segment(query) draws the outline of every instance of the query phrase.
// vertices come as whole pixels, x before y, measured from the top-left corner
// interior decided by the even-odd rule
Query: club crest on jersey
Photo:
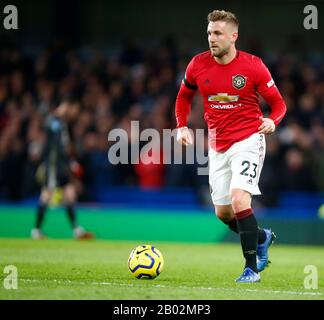
[[[246,83],[247,77],[245,77],[241,75],[234,75],[236,76],[232,76],[232,83],[233,87],[237,89],[241,89],[245,87]]]

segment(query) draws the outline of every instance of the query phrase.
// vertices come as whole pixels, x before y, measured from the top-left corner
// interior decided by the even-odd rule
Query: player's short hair
[[[208,24],[209,22],[224,21],[230,23],[231,23],[238,28],[239,26],[239,22],[237,17],[232,12],[221,10],[214,10],[208,14],[207,18]]]

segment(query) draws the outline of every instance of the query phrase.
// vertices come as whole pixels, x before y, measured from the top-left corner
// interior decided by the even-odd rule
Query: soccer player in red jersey
[[[177,140],[184,145],[192,144],[192,138],[187,127],[187,120],[192,99],[198,89],[203,97],[204,105],[204,117],[208,125],[209,137],[209,182],[211,189],[211,196],[214,204],[217,217],[223,221],[232,230],[240,235],[242,250],[246,262],[242,275],[235,281],[240,282],[260,282],[260,273],[268,264],[268,249],[275,237],[271,230],[259,228],[251,206],[252,195],[260,194],[258,183],[262,168],[265,154],[265,139],[264,135],[273,133],[285,114],[286,110],[286,105],[273,80],[269,71],[260,58],[250,54],[236,49],[235,44],[238,37],[238,20],[233,13],[224,11],[215,10],[208,14],[208,22],[207,33],[210,50],[194,56],[187,67],[185,75],[177,96],[175,109],[177,124]],[[265,118],[259,106],[259,93],[272,109],[269,117]]]

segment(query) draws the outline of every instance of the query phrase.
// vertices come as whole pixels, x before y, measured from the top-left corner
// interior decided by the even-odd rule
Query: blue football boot
[[[270,262],[268,258],[268,250],[270,246],[274,241],[275,237],[276,238],[275,234],[270,230],[272,229],[264,229],[264,230],[266,234],[266,239],[263,244],[259,244],[258,243],[256,252],[257,260],[257,268],[258,272],[262,271],[268,266]]]
[[[259,282],[261,281],[259,273],[254,272],[251,268],[247,267],[243,270],[243,271],[242,275],[238,278],[237,277],[236,282],[241,283],[252,283]]]

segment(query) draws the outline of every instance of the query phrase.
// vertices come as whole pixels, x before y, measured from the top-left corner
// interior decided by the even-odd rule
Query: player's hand
[[[189,145],[193,144],[193,139],[189,130],[187,127],[182,127],[177,129],[177,141],[181,144],[186,146]]]
[[[258,129],[259,131],[259,133],[268,134],[272,133],[274,132],[276,127],[273,120],[269,118],[266,118],[260,117],[260,119],[263,123],[261,125]]]

